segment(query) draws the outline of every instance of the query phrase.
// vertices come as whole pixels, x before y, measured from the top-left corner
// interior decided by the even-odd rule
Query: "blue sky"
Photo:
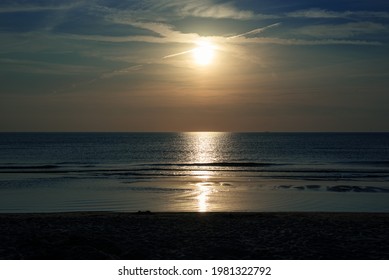
[[[389,131],[389,47],[389,3],[385,1],[297,1],[276,0],[258,1],[214,1],[210,0],[180,1],[176,0],[118,1],[97,0],[87,1],[12,1],[0,1],[0,131],[273,131]],[[202,41],[212,45],[213,60],[205,66],[196,63],[193,53]]]

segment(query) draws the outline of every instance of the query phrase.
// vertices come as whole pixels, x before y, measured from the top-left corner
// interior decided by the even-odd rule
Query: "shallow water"
[[[0,212],[108,211],[136,211],[140,210],[161,211],[343,211],[366,212],[389,212],[389,134],[385,133],[1,133],[0,138]]]

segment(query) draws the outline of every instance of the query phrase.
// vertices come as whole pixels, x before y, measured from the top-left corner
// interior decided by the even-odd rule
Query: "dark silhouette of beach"
[[[0,259],[164,259],[336,259],[389,259],[389,214],[359,213],[151,213],[146,211],[137,213],[88,212],[35,214],[0,214]]]

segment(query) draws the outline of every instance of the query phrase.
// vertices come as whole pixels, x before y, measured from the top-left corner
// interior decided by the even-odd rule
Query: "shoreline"
[[[111,212],[22,213],[0,214],[0,259],[56,259],[60,260],[73,259],[85,260],[132,259],[148,260],[155,259],[266,259],[285,260],[289,259],[306,260],[333,259],[354,260],[389,259],[389,243],[387,236],[389,229],[389,213],[306,212],[209,212],[205,213],[191,212],[159,212],[155,213],[146,211],[135,213]]]

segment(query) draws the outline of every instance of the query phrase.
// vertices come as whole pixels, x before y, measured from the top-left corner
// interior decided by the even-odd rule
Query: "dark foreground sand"
[[[134,213],[93,213],[22,214],[0,214],[0,259],[7,259],[385,259],[389,259],[389,214],[345,213]]]

